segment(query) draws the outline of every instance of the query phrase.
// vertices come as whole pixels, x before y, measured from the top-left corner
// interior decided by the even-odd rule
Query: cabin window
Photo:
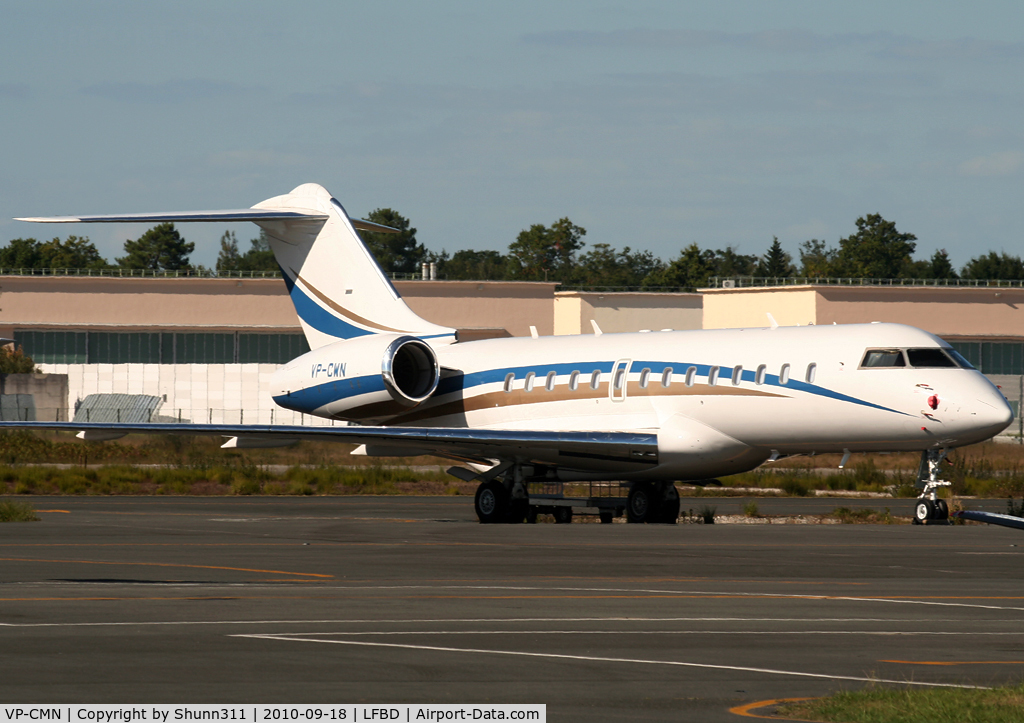
[[[708,376],[708,382],[707,382],[709,386],[715,386],[717,382],[720,369],[720,366],[712,366],[709,371]]]
[[[733,369],[731,380],[734,386],[738,386],[742,379],[742,373],[743,369],[741,365],[736,365]]]
[[[641,389],[646,389],[648,386],[651,370],[648,368],[644,368],[641,372],[639,380],[639,385]]]
[[[757,367],[755,375],[755,384],[760,385],[764,384],[766,375],[766,365],[762,364]]]
[[[814,383],[816,374],[816,363],[812,363],[808,364],[805,376],[806,383]]]
[[[578,387],[580,373],[578,370],[574,370],[571,374],[569,379],[568,386],[571,391],[576,391]]]
[[[529,372],[525,378],[524,387],[524,391],[531,392],[533,389],[535,377],[536,376],[534,372]]]
[[[515,380],[515,374],[510,372],[506,375],[504,383],[504,392],[508,393],[512,392],[513,388],[514,378]]]
[[[687,370],[685,377],[685,383],[688,388],[694,386],[697,369],[695,366],[690,366]]]
[[[661,387],[667,388],[671,385],[672,381],[673,367],[666,367],[663,371],[661,379]]]
[[[545,388],[548,391],[553,391],[555,386],[556,378],[556,371],[551,371],[546,375]]]
[[[898,349],[881,349],[879,350],[868,350],[865,355],[861,365],[862,368],[901,368],[906,366],[902,350]]]
[[[954,368],[957,366],[953,360],[945,354],[943,349],[937,348],[920,348],[918,349],[909,349],[906,351],[910,366],[921,368]]]
[[[590,384],[590,388],[594,390],[599,389],[601,373],[599,370],[594,370],[591,375]]]
[[[788,384],[790,376],[790,364],[782,364],[779,375],[779,382],[783,385]]]
[[[625,380],[625,376],[626,372],[625,368],[621,367],[615,371],[614,384],[614,390],[622,390]]]

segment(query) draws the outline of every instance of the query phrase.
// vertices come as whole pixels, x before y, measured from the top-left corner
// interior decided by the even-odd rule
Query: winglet
[[[535,339],[539,338],[539,334],[537,329],[536,326],[530,325],[529,328],[531,335],[532,338]]]
[[[595,336],[599,336],[603,334],[603,333],[598,324],[597,321],[592,319],[590,322],[592,326]]]
[[[770,328],[774,330],[775,329],[779,328],[779,325],[775,319],[770,312],[766,312],[767,317],[770,323]]]

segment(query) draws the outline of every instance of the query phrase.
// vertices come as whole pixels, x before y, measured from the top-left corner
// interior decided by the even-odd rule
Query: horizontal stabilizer
[[[311,213],[281,209],[240,209],[236,210],[217,210],[209,211],[100,215],[42,217],[21,217],[13,220],[38,223],[147,223],[170,222],[178,223],[199,222],[255,222],[278,221],[306,222],[324,221],[329,217],[325,214]],[[380,233],[399,233],[398,229],[359,219],[351,219],[353,227],[359,230]]]

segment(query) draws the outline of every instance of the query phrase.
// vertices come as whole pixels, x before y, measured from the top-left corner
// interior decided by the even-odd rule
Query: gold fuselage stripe
[[[428,400],[425,404],[410,409],[392,401],[374,403],[339,412],[337,417],[357,421],[386,418],[390,424],[422,423],[453,415],[500,407],[510,407],[550,402],[607,399],[609,382],[601,382],[595,390],[586,384],[574,391],[569,389],[567,384],[557,386],[549,392],[542,384],[528,392],[521,388],[507,392],[500,390],[443,401]],[[641,388],[638,381],[631,381],[627,383],[626,397],[737,396],[784,398],[784,395],[736,386],[712,386],[697,384],[689,386],[679,382],[665,388],[659,382],[650,384],[646,388]],[[453,394],[461,394],[461,390]]]

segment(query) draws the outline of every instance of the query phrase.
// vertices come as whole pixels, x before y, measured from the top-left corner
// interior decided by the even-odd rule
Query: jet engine
[[[272,382],[274,400],[282,407],[319,416],[365,422],[379,422],[417,405],[431,396],[437,388],[440,372],[435,352],[427,343],[415,337],[397,334],[374,334],[329,344],[297,358],[275,372]]]

